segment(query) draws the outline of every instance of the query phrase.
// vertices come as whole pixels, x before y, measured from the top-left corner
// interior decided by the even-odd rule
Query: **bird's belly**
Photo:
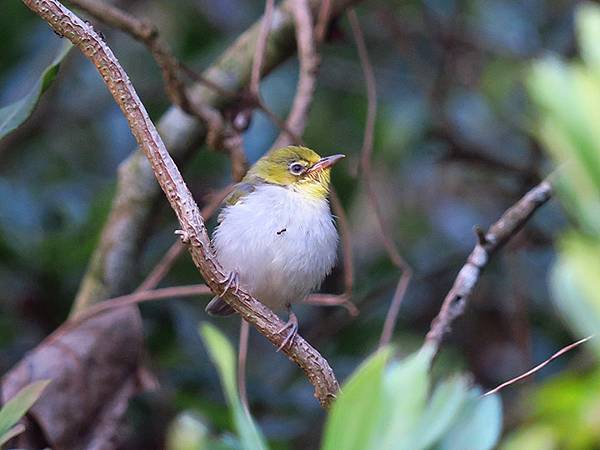
[[[312,291],[317,288],[335,264],[337,245],[337,235],[327,203],[323,205],[298,205],[297,200],[291,205],[269,204],[269,208],[247,200],[244,204],[230,206],[223,213],[221,222],[214,234],[214,243],[219,261],[226,270],[237,272],[242,286],[263,303],[274,309],[279,309],[290,303],[301,301]]]

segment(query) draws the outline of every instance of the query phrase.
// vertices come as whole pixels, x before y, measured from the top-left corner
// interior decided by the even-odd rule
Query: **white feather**
[[[309,294],[318,287],[336,262],[338,236],[327,200],[314,198],[285,187],[265,184],[257,186],[255,190],[221,212],[221,221],[212,236],[219,261],[226,270],[238,272],[240,284],[254,296],[272,309],[280,309],[289,304],[302,301]]]

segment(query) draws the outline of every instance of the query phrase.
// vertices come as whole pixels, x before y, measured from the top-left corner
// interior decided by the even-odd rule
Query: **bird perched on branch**
[[[240,285],[264,304],[275,310],[288,309],[289,320],[279,333],[289,331],[279,349],[292,342],[298,328],[298,321],[290,306],[305,299],[311,292],[317,288],[332,269],[336,261],[338,237],[328,200],[331,167],[345,156],[339,154],[323,158],[311,149],[297,146],[289,146],[270,151],[257,161],[244,178],[227,198],[218,219],[218,225],[213,234],[213,241],[219,262],[230,274],[230,287]],[[222,316],[234,313],[234,309],[219,297],[215,297],[205,308],[209,314]]]

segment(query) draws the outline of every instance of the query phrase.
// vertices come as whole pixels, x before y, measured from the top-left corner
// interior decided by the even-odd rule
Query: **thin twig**
[[[73,315],[45,340],[46,343],[51,342],[55,342],[60,338],[86,321],[95,317],[104,312],[120,308],[139,304],[143,302],[193,296],[207,295],[212,293],[209,287],[204,284],[196,284],[198,285],[179,286],[148,290],[141,292],[137,291],[131,294],[121,296],[108,299],[100,303],[96,303],[78,313]]]
[[[71,40],[98,70],[113,97],[127,119],[132,133],[151,164],[155,176],[176,215],[181,227],[182,240],[188,244],[192,259],[212,292],[218,295],[252,325],[276,347],[280,346],[286,338],[280,331],[285,324],[268,308],[242,289],[236,290],[227,289],[228,277],[216,258],[202,217],[193,197],[132,85],[127,75],[108,46],[92,27],[77,17],[57,0],[22,0],[26,5],[48,23],[55,32]],[[339,390],[339,386],[332,369],[324,358],[300,336],[296,335],[291,344],[283,348],[283,352],[293,361],[300,366],[315,389],[315,395],[324,408],[329,406]]]
[[[357,48],[365,81],[367,92],[368,107],[361,154],[361,171],[369,199],[375,215],[381,240],[392,263],[402,272],[389,308],[386,317],[379,342],[380,347],[387,345],[390,341],[394,330],[401,305],[412,276],[412,269],[399,252],[385,225],[382,212],[372,180],[371,162],[373,150],[375,126],[377,110],[377,97],[375,76],[358,18],[354,10],[350,9],[347,13]]]
[[[266,105],[262,98],[258,97],[259,98],[252,98],[251,103],[267,115],[267,117],[282,131],[286,133],[295,144],[299,145],[303,144],[302,139],[289,129],[285,122]],[[193,80],[206,85],[223,96],[232,100],[244,101],[244,98],[238,93],[229,91],[218,85],[202,75],[195,72],[184,64],[180,62],[179,67]]]
[[[232,178],[235,183],[240,182],[243,178],[248,170],[248,162],[244,148],[242,132],[232,127],[231,133],[224,139],[223,145],[227,150],[231,163]]]
[[[249,90],[252,96],[256,99],[260,98],[260,82],[263,65],[264,56],[267,48],[267,43],[269,34],[269,30],[271,25],[274,6],[274,0],[266,0],[265,5],[265,9],[261,23],[261,26],[256,43],[250,81]]]
[[[194,296],[207,295],[212,293],[209,287],[204,284],[196,284],[198,285],[179,286],[150,290],[140,291],[106,300],[96,304],[86,309],[69,320],[69,322],[73,321],[79,323],[108,310],[138,304],[142,302],[161,300],[170,298]]]
[[[300,66],[296,92],[286,123],[287,128],[296,136],[302,136],[305,128],[316,85],[316,78],[319,66],[319,58],[317,54],[314,39],[313,27],[310,8],[307,0],[297,0],[291,4],[295,23],[296,39],[297,43]],[[285,133],[281,133],[273,145],[274,148],[283,147],[292,143],[289,135]]]
[[[304,145],[302,138],[292,131],[284,121],[271,110],[267,106],[262,99],[258,98],[257,101],[256,106],[265,113],[274,124],[279,128],[282,133],[287,133],[288,136],[291,142],[297,145]]]
[[[331,0],[322,0],[321,5],[319,11],[317,23],[315,29],[315,38],[317,43],[320,44],[324,42],[326,38],[327,28],[329,24],[331,13]]]
[[[193,113],[193,109],[186,94],[184,85],[178,74],[178,63],[168,46],[160,39],[157,27],[145,20],[141,20],[113,5],[100,0],[69,0],[69,2],[98,20],[121,30],[130,35],[148,47],[162,73],[167,93],[172,102],[187,112]]]
[[[182,242],[178,239],[172,244],[149,274],[138,287],[135,292],[142,292],[154,289],[156,288],[168,273],[176,262],[186,249]]]
[[[178,67],[180,70],[192,80],[204,85],[210,89],[214,91],[224,98],[232,100],[236,100],[240,98],[240,93],[228,90],[211,80],[202,74],[198,73],[187,65],[181,61],[177,61]]]
[[[246,378],[246,365],[248,352],[249,330],[249,324],[244,319],[240,319],[240,331],[238,355],[238,374],[237,372],[239,395],[242,403],[247,410],[249,409],[249,404],[247,395]]]
[[[352,250],[352,239],[347,217],[340,199],[336,191],[332,187],[331,192],[331,200],[332,210],[337,219],[337,224],[339,229],[341,242],[344,276],[344,294],[348,299],[352,298],[354,279],[353,257]]]
[[[517,203],[512,206],[483,234],[478,236],[476,245],[458,274],[452,287],[445,298],[438,314],[432,323],[425,342],[433,345],[437,351],[445,335],[450,329],[452,322],[464,312],[467,303],[479,278],[482,271],[487,265],[493,253],[500,248],[523,227],[536,210],[548,201],[552,194],[551,182],[547,178],[525,194]]]
[[[230,155],[234,167],[238,171],[246,162],[245,155],[235,147],[237,141],[232,137],[221,117],[219,112],[194,100],[188,94],[179,73],[184,72],[196,81],[205,85],[216,92],[226,97],[239,99],[239,95],[230,92],[181,63],[174,55],[166,43],[160,39],[158,29],[155,25],[146,20],[138,18],[102,0],[71,0],[70,2],[100,21],[119,29],[145,45],[149,50],[161,70],[167,95],[172,102],[187,113],[198,118],[206,124],[209,136],[213,138],[215,148],[226,150]]]
[[[501,384],[489,391],[482,396],[488,396],[494,394],[498,392],[504,388],[520,381],[534,374],[543,368],[551,362],[557,358],[595,337],[595,335],[591,335],[579,340],[564,347],[552,355],[552,356],[528,371]]]
[[[302,303],[317,306],[341,306],[345,308],[352,317],[356,317],[360,312],[354,303],[351,302],[347,294],[336,295],[330,294],[320,294],[312,294],[303,301]]]

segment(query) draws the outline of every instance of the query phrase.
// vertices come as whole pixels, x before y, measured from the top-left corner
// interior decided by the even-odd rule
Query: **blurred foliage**
[[[381,349],[360,365],[343,386],[328,415],[324,432],[322,450],[421,450],[434,448],[441,450],[486,450],[494,447],[500,434],[502,423],[501,404],[498,395],[482,397],[479,388],[470,388],[466,376],[456,376],[438,384],[430,396],[430,366],[434,352],[432,347],[426,346],[419,351],[400,360],[392,358],[392,348]],[[212,359],[217,367],[239,440],[226,436],[221,440],[210,438],[203,422],[189,413],[184,413],[175,419],[168,435],[169,450],[191,450],[236,449],[257,450],[266,449],[263,439],[247,410],[241,404],[236,385],[235,351],[225,336],[213,326],[206,324],[201,326],[201,332]]]
[[[213,362],[216,366],[219,372],[220,378],[227,402],[233,416],[233,421],[240,440],[240,447],[245,450],[259,450],[266,449],[264,439],[254,423],[252,418],[240,399],[237,385],[236,370],[236,352],[223,334],[215,327],[209,324],[205,324],[201,327],[200,332]]]
[[[578,8],[576,19],[578,40],[581,50],[582,61],[568,62],[556,57],[548,57],[536,62],[529,76],[528,86],[539,112],[538,128],[541,138],[558,166],[556,177],[557,192],[573,220],[573,227],[560,238],[558,259],[550,275],[554,302],[574,333],[582,337],[596,334],[600,328],[600,133],[598,127],[600,116],[600,6],[586,4]],[[600,442],[599,424],[600,398],[600,369],[596,360],[593,369],[579,373],[565,374],[540,386],[532,395],[530,425],[525,426],[513,434],[504,447],[508,449],[526,448],[583,450],[597,447]],[[600,344],[596,336],[589,345],[595,349],[596,357],[600,356]]]
[[[41,96],[55,79],[61,62],[66,56],[72,47],[71,42],[63,38],[62,45],[56,56],[52,62],[44,71],[37,82],[32,89],[25,97],[14,103],[0,108],[0,139],[16,129],[31,115]]]
[[[482,450],[493,448],[499,437],[502,424],[501,404],[498,396],[482,397],[479,389],[470,389],[467,378],[456,376],[438,384],[429,398],[430,380],[429,368],[433,354],[432,348],[427,346],[399,361],[390,358],[391,349],[382,349],[365,362],[349,379],[343,387],[328,416],[324,437],[323,450],[377,450],[381,449],[410,450],[430,449],[451,450],[467,449]]]
[[[598,193],[598,65],[597,12],[587,6],[578,16],[578,29],[573,29],[574,0],[393,1],[363,3],[357,7],[375,69],[379,95],[373,172],[386,223],[416,273],[402,307],[394,344],[401,352],[380,370],[382,391],[394,380],[410,379],[421,354],[415,354],[444,296],[475,241],[471,227],[490,224],[544,174],[550,164],[530,133],[536,126],[552,160],[563,163],[560,193],[567,216],[553,203],[543,208],[484,273],[467,313],[455,325],[429,377],[418,380],[404,401],[392,406],[417,405],[402,429],[410,435],[427,416],[431,419],[430,441],[439,444],[443,436],[460,436],[473,426],[493,441],[497,400],[482,403],[464,378],[447,374],[471,372],[475,383],[488,388],[514,376],[596,326],[599,212]],[[125,121],[93,68],[77,51],[65,57],[59,73],[26,123],[0,141],[0,368],[4,372],[65,320],[110,206],[118,166],[136,146]],[[362,313],[354,320],[342,309],[298,306],[302,334],[326,356],[341,380],[347,379],[375,348],[398,275],[379,239],[372,211],[357,172],[366,108],[365,90],[356,54],[345,18],[340,19],[323,49],[318,85],[305,137],[307,144],[324,154],[343,152],[349,157],[333,174],[333,181],[347,211],[352,232],[355,269],[354,299]],[[129,408],[124,450],[187,449],[199,440],[235,449],[237,425],[219,390],[219,378],[197,332],[197,323],[208,319],[228,336],[237,336],[239,321],[206,318],[203,299],[167,300],[141,306],[150,367],[160,380],[161,389],[138,397]],[[504,425],[511,436],[506,448],[590,448],[598,442],[594,420],[598,396],[596,362],[583,352],[558,359],[527,384],[511,386],[503,392]],[[251,412],[270,449],[313,449],[328,444],[322,429],[326,419],[301,372],[261,338],[252,333],[248,363],[248,389]],[[263,12],[263,0],[117,0],[119,6],[154,23],[179,58],[200,72]],[[19,2],[6,2],[0,18],[0,106],[12,104],[31,92],[62,42]],[[160,73],[146,49],[125,35],[93,21],[121,61],[154,121],[169,107]],[[230,181],[227,156],[202,147],[181,165],[198,202]],[[175,223],[171,211],[161,203],[145,235],[137,273],[131,273],[133,286],[148,274],[172,242]],[[260,86],[266,103],[283,118],[289,108],[297,79],[297,61],[291,61],[274,71]],[[262,114],[256,112],[243,140],[251,162],[267,149],[279,130]],[[200,282],[188,258],[182,258],[163,282],[164,287]],[[489,413],[468,413],[492,421],[489,427],[461,421],[458,413],[476,405],[488,405]],[[323,292],[341,293],[344,284],[341,267],[323,285]],[[550,307],[547,274],[554,265],[552,280],[556,308]],[[531,59],[547,53],[555,55],[540,61],[530,73]],[[554,244],[557,235],[562,236],[556,266]],[[540,112],[534,119],[527,90]]]

